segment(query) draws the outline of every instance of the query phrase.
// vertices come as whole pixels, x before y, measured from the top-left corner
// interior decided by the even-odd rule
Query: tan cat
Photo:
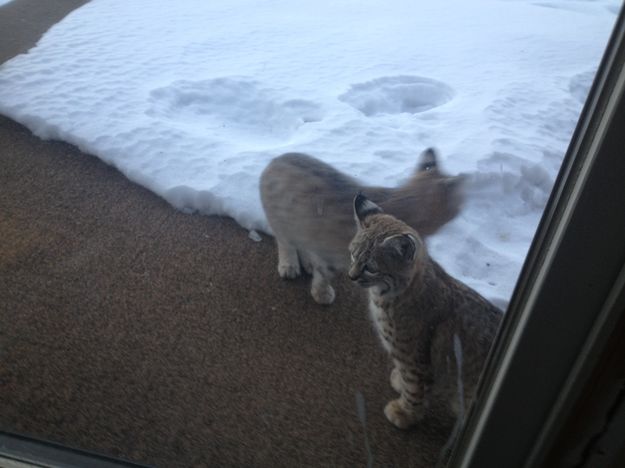
[[[419,421],[433,398],[451,403],[451,408],[461,419],[474,394],[477,382],[502,316],[501,312],[475,291],[446,273],[428,254],[419,234],[405,223],[383,212],[380,207],[360,194],[354,200],[357,232],[349,247],[352,259],[348,274],[350,278],[364,288],[368,288],[370,313],[384,346],[391,356],[395,366],[390,377],[391,386],[400,394],[399,398],[388,402],[384,411],[388,420],[400,429],[408,428]]]
[[[278,272],[282,278],[294,278],[300,275],[302,268],[312,276],[311,294],[317,303],[328,304],[334,302],[335,292],[330,283],[335,272],[346,270],[349,264],[347,247],[355,232],[353,222],[352,203],[354,194],[362,192],[378,203],[388,212],[398,216],[425,236],[433,233],[458,214],[464,197],[461,188],[464,176],[450,177],[439,171],[436,154],[432,148],[422,152],[416,171],[408,181],[396,188],[366,186],[329,165],[310,156],[296,153],[285,154],[271,161],[261,175],[260,184],[260,195],[267,218],[276,238],[278,250]]]

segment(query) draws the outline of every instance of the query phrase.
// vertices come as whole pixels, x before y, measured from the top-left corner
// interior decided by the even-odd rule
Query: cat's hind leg
[[[312,269],[312,274],[311,295],[316,302],[323,305],[328,305],[333,303],[335,298],[335,292],[330,282],[333,276],[331,269],[322,261],[313,255],[309,255],[310,265]]]
[[[313,268],[313,277],[311,287],[311,295],[316,302],[323,305],[328,305],[333,303],[335,298],[335,292],[327,277],[317,268]]]
[[[309,254],[305,251],[300,250],[298,252],[301,268],[308,274],[313,276],[313,272],[314,268],[312,260]]]
[[[292,279],[300,276],[301,272],[297,250],[289,244],[279,240],[276,238],[278,253],[278,270],[280,277],[287,279]]]

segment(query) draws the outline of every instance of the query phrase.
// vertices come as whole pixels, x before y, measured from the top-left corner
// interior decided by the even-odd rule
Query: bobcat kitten
[[[405,223],[383,212],[380,207],[360,194],[353,200],[357,232],[349,247],[352,259],[348,274],[351,280],[368,289],[370,313],[384,346],[391,356],[394,366],[390,376],[390,384],[401,395],[387,404],[384,411],[388,420],[399,428],[407,428],[418,422],[434,396],[450,404],[457,416],[463,417],[461,408],[467,407],[473,397],[479,376],[503,314],[474,290],[449,275],[429,256],[419,234]]]
[[[336,271],[345,271],[349,265],[347,247],[355,232],[352,209],[353,194],[362,191],[382,206],[386,211],[403,219],[423,235],[430,235],[457,215],[464,198],[461,188],[464,176],[447,176],[439,170],[436,155],[432,148],[422,153],[417,169],[408,181],[396,188],[368,187],[319,160],[303,154],[289,153],[273,159],[263,172],[260,181],[260,194],[264,210],[277,242],[278,252],[278,272],[282,278],[294,278],[300,275],[302,268],[312,276],[311,294],[317,303],[331,304],[336,295],[330,281]]]

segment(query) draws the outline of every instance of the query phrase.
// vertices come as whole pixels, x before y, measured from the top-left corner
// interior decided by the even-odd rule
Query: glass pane
[[[134,461],[163,466],[429,466],[443,463],[472,403],[473,393],[622,3],[615,0],[479,0],[470,2],[376,1],[137,1],[0,2],[0,140],[5,153],[0,156],[0,353],[0,428]]]

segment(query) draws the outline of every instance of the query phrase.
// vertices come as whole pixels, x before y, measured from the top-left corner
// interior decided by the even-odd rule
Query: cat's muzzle
[[[374,282],[369,280],[362,276],[357,276],[359,277],[352,278],[350,277],[351,280],[357,283],[360,287],[367,288],[371,287],[376,283]]]

